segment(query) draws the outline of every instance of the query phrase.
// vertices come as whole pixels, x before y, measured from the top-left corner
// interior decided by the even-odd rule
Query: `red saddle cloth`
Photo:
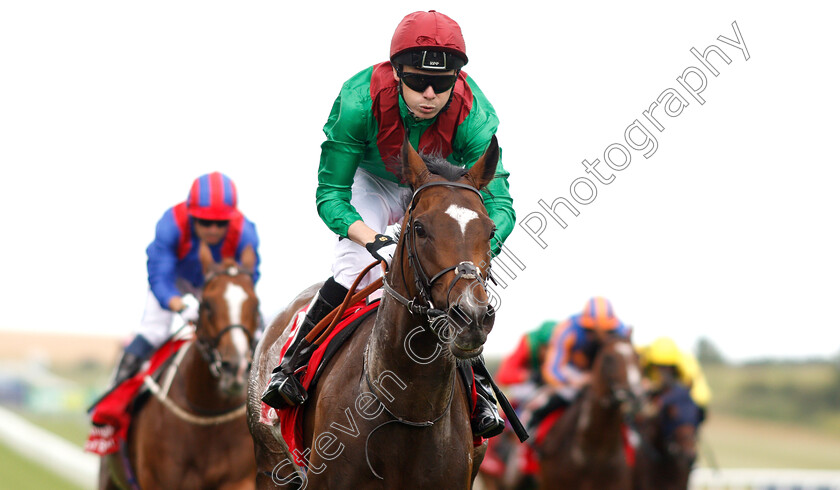
[[[101,455],[107,455],[115,452],[119,449],[121,442],[125,441],[132,417],[131,404],[141,389],[145,377],[153,374],[180,349],[182,345],[191,339],[175,339],[167,342],[152,355],[144,370],[123,382],[103,398],[96,406],[91,415],[93,426],[84,447],[85,451]]]
[[[535,445],[538,446],[542,444],[553,426],[565,412],[566,408],[561,407],[548,415],[539,423],[534,440]],[[523,454],[523,460],[518,462],[520,466],[520,471],[524,474],[533,475],[539,473],[539,465],[536,453],[532,444],[526,444],[526,448]],[[622,433],[625,455],[628,465],[632,468],[635,464],[635,449],[629,427],[623,424]]]
[[[304,406],[285,407],[280,409],[275,409],[262,402],[260,422],[269,425],[274,425],[279,422],[282,435],[290,451],[294,455],[296,464],[301,467],[306,467],[307,463],[304,458],[299,457],[305,448],[303,441],[303,420]],[[324,359],[325,353],[332,342],[339,336],[341,343],[346,339],[346,335],[338,336],[341,332],[362,316],[379,306],[379,301],[369,304],[364,300],[346,309],[342,318],[327,338],[313,353],[305,369],[301,382],[304,388],[309,390],[322,362],[328,362],[330,359]],[[280,360],[290,345],[296,334],[304,315],[298,314],[292,327],[292,332],[280,352]]]

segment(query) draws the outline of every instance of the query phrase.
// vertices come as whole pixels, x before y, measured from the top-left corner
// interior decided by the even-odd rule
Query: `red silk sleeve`
[[[496,375],[496,379],[499,384],[506,385],[511,385],[521,383],[527,381],[531,375],[530,368],[530,355],[527,337],[523,337],[515,351],[505,358],[502,362]]]

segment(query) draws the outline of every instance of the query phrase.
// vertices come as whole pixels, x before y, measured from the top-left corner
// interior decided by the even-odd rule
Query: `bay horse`
[[[541,446],[537,447],[540,470],[539,479],[541,488],[549,489],[564,488],[587,490],[628,490],[632,488],[633,470],[625,455],[625,421],[636,412],[642,395],[641,372],[635,352],[629,340],[597,331],[602,340],[594,357],[590,384],[548,432]]]
[[[303,437],[306,447],[302,454],[307,464],[306,472],[300,471],[290,457],[277,428],[260,423],[260,397],[278,360],[280,347],[288,334],[282,335],[295,313],[318,291],[318,284],[306,290],[271,324],[257,347],[249,394],[249,423],[254,440],[258,469],[257,488],[427,488],[470,489],[486,449],[486,442],[474,447],[467,390],[456,373],[456,363],[473,361],[481,354],[493,317],[484,283],[489,273],[490,242],[495,229],[478,192],[493,179],[500,150],[494,136],[487,150],[468,171],[440,159],[424,159],[404,140],[402,154],[403,176],[413,192],[404,217],[394,259],[384,279],[385,292],[377,313],[366,318],[327,366],[304,408]]]
[[[242,490],[254,488],[256,469],[252,441],[247,429],[245,413],[246,384],[252,358],[252,348],[259,321],[258,304],[252,277],[257,256],[249,246],[241,255],[241,267],[232,258],[216,264],[208,246],[202,243],[199,253],[205,279],[194,340],[189,341],[180,349],[160,386],[147,380],[153,394],[134,416],[129,430],[125,453],[120,452],[104,457],[100,468],[100,489],[172,489],[176,488]]]
[[[689,390],[681,385],[675,384],[665,392],[654,395],[650,403],[657,408],[653,415],[642,420],[639,426],[642,443],[637,454],[635,473],[636,488],[640,490],[687,490],[690,474],[697,455],[697,443],[696,432],[700,417],[700,410],[692,400]]]

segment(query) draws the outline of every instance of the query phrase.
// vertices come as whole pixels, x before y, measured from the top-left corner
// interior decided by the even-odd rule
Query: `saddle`
[[[155,380],[159,379],[174,359],[176,355],[187,342],[191,342],[193,338],[173,337],[160,347],[137,374],[121,383],[99,401],[91,413],[92,428],[84,447],[85,451],[104,456],[118,451],[122,443],[126,441],[132,417],[140,408],[148,398],[149,392],[144,382],[147,375]]]
[[[325,367],[347,340],[367,317],[375,313],[380,303],[379,299],[370,304],[363,300],[346,309],[340,321],[313,353],[309,361],[297,374],[302,372],[301,383],[308,393],[313,392]],[[297,466],[306,467],[306,461],[297,457],[304,448],[303,437],[303,420],[304,406],[294,406],[275,409],[262,402],[260,422],[264,424],[273,426],[279,423],[282,435],[291,454],[295,455]],[[295,318],[291,333],[281,350],[279,359],[282,359],[286,351],[291,346],[295,331],[303,320],[306,311],[302,310]]]
[[[340,321],[313,353],[308,363],[295,374],[301,375],[301,383],[310,395],[314,392],[318,381],[329,362],[365,319],[376,312],[380,304],[380,299],[369,304],[363,299],[345,310]],[[260,422],[270,426],[279,424],[281,434],[291,454],[295,456],[295,463],[301,467],[306,467],[307,463],[303,458],[298,458],[298,455],[304,454],[305,445],[303,439],[303,416],[306,405],[286,407],[277,410],[262,402]],[[470,410],[474,410],[477,394],[472,370],[468,368],[469,373],[462,373],[461,379],[466,383]],[[282,359],[286,351],[292,343],[295,331],[305,316],[305,311],[301,310],[295,318],[291,333],[280,351],[279,359]],[[478,446],[483,442],[483,438],[478,437],[472,442]]]

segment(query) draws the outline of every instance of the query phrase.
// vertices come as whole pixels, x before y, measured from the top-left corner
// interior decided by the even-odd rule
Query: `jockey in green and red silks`
[[[316,194],[316,203],[319,214],[327,226],[339,236],[347,237],[350,225],[359,220],[367,222],[352,203],[354,178],[360,169],[378,180],[405,186],[400,180],[399,158],[404,135],[408,130],[410,143],[422,152],[438,154],[457,166],[472,165],[484,152],[498,125],[496,113],[476,84],[465,72],[460,71],[446,105],[435,118],[417,120],[400,93],[400,84],[394,79],[392,63],[384,62],[363,70],[344,84],[324,128],[327,139],[322,145],[321,161],[318,174],[319,185]],[[499,252],[501,245],[513,229],[515,217],[507,181],[509,174],[499,161],[496,177],[483,193],[489,216],[496,223],[497,231],[491,247],[495,255]]]
[[[390,264],[397,243],[386,234],[386,228],[402,220],[411,190],[401,179],[399,166],[401,149],[406,133],[411,144],[422,153],[437,155],[460,167],[472,166],[486,150],[497,129],[499,121],[494,109],[473,80],[461,68],[469,61],[460,25],[437,11],[410,13],[400,22],[391,40],[390,59],[361,71],[344,83],[324,127],[326,141],[322,144],[316,196],[317,211],[324,222],[338,237],[333,258],[332,274],[315,297],[297,334],[300,338],[340,302],[358,275],[374,258]],[[495,178],[482,192],[486,209],[497,228],[489,246],[496,255],[514,227],[515,214],[508,188],[508,174],[499,160]],[[295,348],[290,347],[261,399],[274,407],[304,403],[307,394],[291,373],[306,362],[305,356],[294,356]],[[358,285],[363,289],[381,276],[381,270],[375,267]],[[483,425],[492,429],[484,434],[493,434],[500,420],[496,414],[493,421]]]
[[[134,338],[128,345],[117,369],[114,382],[118,382],[135,373],[142,362],[168,338],[173,315],[178,312],[185,321],[193,321],[198,319],[198,303],[204,283],[204,274],[199,257],[199,245],[203,240],[208,246],[216,262],[228,257],[240,261],[243,251],[250,249],[255,254],[254,283],[259,279],[259,240],[254,223],[247,219],[237,208],[237,193],[233,181],[223,173],[215,172],[195,178],[186,200],[166,210],[156,225],[155,238],[147,248],[147,265],[149,290],[143,316]]]

